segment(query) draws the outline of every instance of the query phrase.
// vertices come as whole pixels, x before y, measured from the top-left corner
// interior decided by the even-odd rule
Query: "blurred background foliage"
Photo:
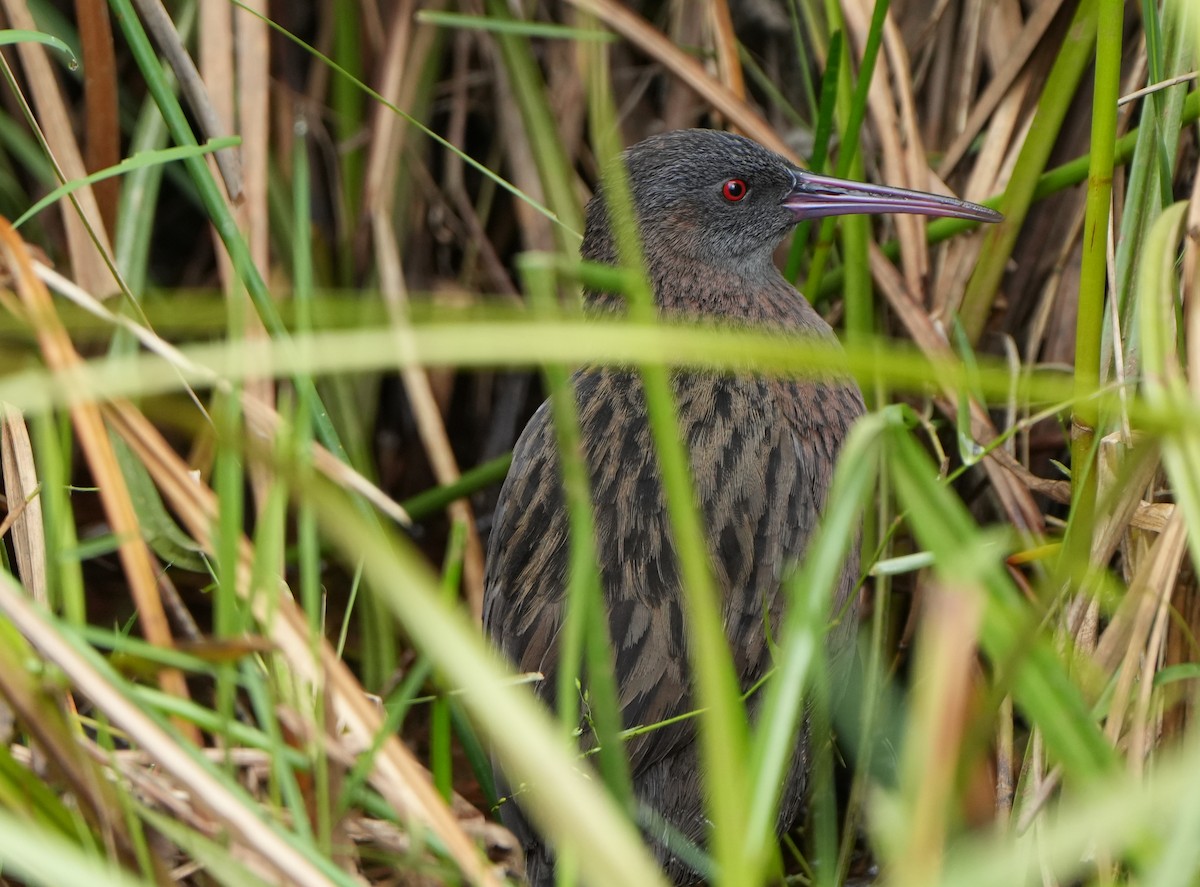
[[[0,0],[0,266],[0,385],[4,494],[0,621],[0,878],[23,884],[496,883],[522,869],[512,837],[494,823],[489,751],[533,782],[527,801],[588,885],[658,883],[629,816],[593,779],[517,677],[507,676],[478,637],[485,537],[512,443],[558,370],[596,361],[779,373],[854,372],[871,408],[839,471],[828,522],[796,586],[815,601],[860,518],[865,522],[860,678],[842,694],[829,694],[818,648],[825,615],[794,607],[764,720],[729,758],[731,777],[750,788],[744,806],[715,816],[745,839],[709,861],[712,883],[1191,884],[1200,873],[1199,595],[1192,565],[1200,551],[1200,414],[1197,410],[1197,59],[1200,13],[1194,0],[660,0],[318,0],[282,3],[217,0]],[[850,218],[800,227],[778,257],[784,271],[844,335],[845,355],[775,335],[582,318],[577,301],[582,210],[611,147],[690,125],[735,129],[819,171],[962,196],[1001,209],[1007,220],[984,231],[950,220]],[[809,815],[779,849],[771,832],[771,760],[792,739],[802,694],[838,741],[819,743]]]

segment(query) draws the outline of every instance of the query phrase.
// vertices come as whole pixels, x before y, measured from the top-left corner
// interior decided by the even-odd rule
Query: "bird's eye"
[[[737,178],[726,180],[722,187],[722,193],[725,199],[730,202],[737,202],[742,200],[748,192],[748,187],[744,180]]]

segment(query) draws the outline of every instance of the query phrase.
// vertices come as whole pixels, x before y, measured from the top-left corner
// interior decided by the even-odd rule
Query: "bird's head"
[[[719,131],[694,129],[674,131],[654,136],[631,147],[622,155],[648,260],[654,265],[674,259],[754,273],[771,267],[771,253],[792,227],[802,220],[842,214],[893,212],[955,217],[991,222],[1002,217],[992,210],[968,202],[927,193],[847,181],[809,173],[747,138]],[[613,262],[616,256],[602,185],[588,208],[583,254],[588,259]]]

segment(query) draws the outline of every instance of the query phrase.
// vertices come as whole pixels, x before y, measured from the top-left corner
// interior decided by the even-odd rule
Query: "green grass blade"
[[[998,558],[983,563],[963,561],[962,552],[978,550],[979,534],[964,507],[938,479],[933,465],[906,430],[891,434],[892,473],[899,501],[909,510],[909,523],[918,541],[936,556],[939,570],[952,587],[957,579],[981,583],[988,593],[980,639],[984,650],[1011,688],[1017,704],[1043,733],[1047,745],[1070,776],[1087,782],[1113,772],[1116,757],[1097,726],[1079,690],[1048,643],[1034,633],[1040,617],[1023,604]]]

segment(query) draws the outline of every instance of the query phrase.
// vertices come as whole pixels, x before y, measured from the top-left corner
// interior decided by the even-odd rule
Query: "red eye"
[[[735,178],[727,181],[723,184],[722,193],[725,199],[731,202],[737,202],[742,200],[748,192],[748,187],[742,179]]]

